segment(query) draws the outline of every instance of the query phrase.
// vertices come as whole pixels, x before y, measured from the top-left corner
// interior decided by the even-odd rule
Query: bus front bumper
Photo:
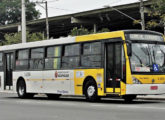
[[[127,84],[126,87],[126,94],[127,94],[130,95],[128,94],[134,95],[132,94],[141,95],[154,95],[161,94],[165,94],[165,84]]]

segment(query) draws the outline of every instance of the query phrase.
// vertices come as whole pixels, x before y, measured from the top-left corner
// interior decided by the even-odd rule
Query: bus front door
[[[106,78],[105,82],[106,90],[107,93],[119,93],[120,91],[120,83],[122,76],[122,44],[120,43],[109,43],[107,44],[106,45],[106,50],[105,48],[106,52],[105,50],[106,56],[105,54],[106,58],[105,66],[106,74]]]
[[[4,79],[5,77],[5,81],[4,84],[5,82],[4,87],[5,91],[7,88],[8,90],[12,89],[12,84],[13,86],[12,79],[13,65],[13,61],[14,61],[13,57],[13,53],[6,53],[5,56],[5,74]]]

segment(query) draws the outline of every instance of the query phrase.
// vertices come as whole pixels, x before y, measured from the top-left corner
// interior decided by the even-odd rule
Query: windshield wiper
[[[137,54],[132,51],[132,52],[135,56],[135,58],[136,56],[139,61],[141,65],[141,68],[143,64],[141,59]]]

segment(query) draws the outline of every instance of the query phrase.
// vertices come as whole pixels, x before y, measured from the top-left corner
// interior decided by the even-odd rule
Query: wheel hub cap
[[[20,95],[23,95],[25,91],[24,87],[22,85],[21,87],[20,85],[19,90]]]
[[[87,90],[88,96],[93,96],[95,92],[95,90],[94,86],[89,86]]]

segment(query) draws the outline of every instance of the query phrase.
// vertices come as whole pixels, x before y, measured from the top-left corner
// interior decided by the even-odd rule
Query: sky
[[[139,2],[139,0],[47,0],[48,4],[48,15],[49,17],[56,16],[64,15],[73,13],[85,11],[94,9],[103,8],[103,6],[108,5],[113,6],[125,4],[137,2]],[[45,18],[45,13],[44,4],[40,4],[39,6],[37,3],[36,9],[40,11],[42,13],[41,18]],[[29,0],[33,2],[39,1],[43,1],[41,0]],[[40,6],[42,5],[43,7]]]

